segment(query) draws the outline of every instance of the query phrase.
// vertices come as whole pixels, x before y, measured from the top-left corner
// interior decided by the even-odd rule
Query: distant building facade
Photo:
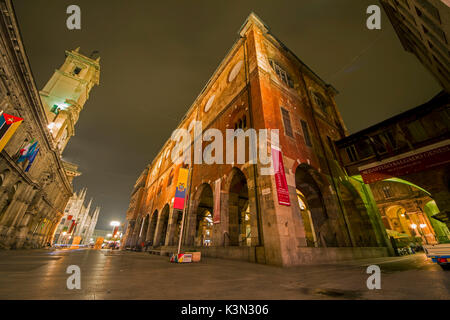
[[[379,181],[371,184],[371,189],[374,195],[375,200],[380,211],[384,226],[386,227],[388,234],[396,239],[400,242],[407,244],[414,242],[420,237],[422,244],[434,244],[446,242],[450,242],[450,231],[444,223],[432,217],[439,212],[436,203],[425,190],[422,190],[410,184],[392,181]]]
[[[11,1],[0,0],[0,108],[4,113],[23,118],[23,122],[7,143],[0,155],[0,248],[25,248],[40,247],[52,241],[54,233],[63,216],[66,203],[73,194],[72,179],[80,174],[76,165],[62,160],[61,154],[74,132],[74,126],[92,87],[99,82],[99,61],[85,57],[76,50],[66,52],[66,59],[62,67],[57,70],[41,92],[37,90],[22,41]],[[31,166],[30,158],[22,162],[18,161],[25,147],[36,141],[38,151]]]
[[[109,234],[111,234],[111,230],[108,230],[94,229],[94,231],[91,238],[94,240],[90,242],[92,243],[93,241],[95,244],[96,239],[101,237],[105,239],[107,239]]]
[[[67,244],[72,242],[75,237],[80,237],[80,244],[89,244],[94,232],[95,227],[97,223],[100,211],[100,207],[97,207],[93,210],[91,210],[92,198],[86,206],[85,204],[87,189],[85,188],[78,193],[74,193],[72,197],[69,200],[64,211],[64,215],[56,231],[54,242],[58,244]]]
[[[449,242],[450,213],[450,94],[443,91],[427,102],[335,142],[340,160],[349,175],[363,181],[368,185],[381,212],[384,225],[389,230],[416,238],[422,238],[424,243]]]
[[[174,252],[180,236],[182,211],[173,207],[180,167],[189,168],[186,213],[182,246],[184,250],[200,250],[203,255],[287,266],[323,261],[388,255],[390,250],[389,240],[376,207],[364,200],[364,184],[347,176],[339,163],[333,141],[342,139],[347,132],[334,99],[337,91],[318,76],[276,38],[256,15],[251,14],[239,32],[240,36],[178,126],[189,131],[191,138],[190,162],[174,164],[170,156],[176,142],[170,140],[166,142],[157,156],[140,175],[134,187],[127,215],[128,225],[123,247],[133,247],[144,243],[162,251]],[[287,187],[280,185],[279,176],[261,174],[261,169],[267,166],[260,162],[248,162],[249,145],[238,147],[233,143],[234,150],[224,150],[224,154],[234,151],[234,163],[194,164],[194,153],[204,153],[210,143],[204,141],[196,143],[208,128],[217,129],[225,138],[227,129],[279,129],[281,156]],[[267,151],[269,157],[280,156],[270,141],[262,149]],[[245,153],[245,164],[238,164],[235,155]],[[196,132],[194,121],[201,121],[204,132]]]
[[[414,54],[424,66],[428,69],[447,92],[450,92],[450,11],[449,2],[445,0],[380,0],[405,50]]]

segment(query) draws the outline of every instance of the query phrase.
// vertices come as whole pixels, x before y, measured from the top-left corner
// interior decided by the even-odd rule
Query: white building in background
[[[95,229],[100,211],[100,207],[96,207],[95,210],[91,211],[92,197],[87,206],[84,204],[86,196],[87,188],[83,188],[79,193],[74,193],[72,197],[69,200],[64,211],[64,216],[56,231],[55,238],[55,243],[68,243],[72,242],[73,238],[78,236],[81,237],[80,244],[89,244]]]

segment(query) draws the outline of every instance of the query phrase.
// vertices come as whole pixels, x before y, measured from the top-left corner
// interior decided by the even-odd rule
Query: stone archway
[[[168,232],[169,239],[168,244],[170,246],[178,245],[178,244],[180,237],[181,231],[181,227],[183,212],[182,210],[174,209],[173,212],[171,222],[169,225],[171,230],[169,231]]]
[[[12,220],[7,215],[7,211],[12,203],[15,196],[16,195],[21,184],[21,181],[18,181],[11,187],[6,190],[5,189],[6,196],[3,203],[1,203],[0,214],[0,222],[5,225],[8,225],[9,221],[7,220]]]
[[[212,222],[213,214],[213,192],[211,186],[204,182],[196,191],[193,201],[193,209],[189,216],[187,228],[187,243],[196,246],[208,246],[212,245],[213,231],[213,226]]]
[[[225,239],[226,243],[231,246],[251,246],[252,228],[252,224],[250,211],[249,194],[248,186],[246,177],[242,171],[234,167],[231,173],[231,181],[229,185],[228,196],[228,239]]]
[[[393,204],[385,209],[385,216],[383,221],[385,224],[388,234],[397,239],[406,236],[410,237],[415,242],[421,240],[423,244],[433,244],[437,243],[436,235],[430,222],[425,212],[421,211],[408,211],[408,208],[397,204]]]
[[[362,199],[356,190],[349,184],[341,183],[339,187],[341,197],[349,224],[349,228],[353,237],[354,245],[358,247],[374,247],[378,245],[376,239],[374,228],[368,215],[367,210]]]
[[[213,224],[212,220],[213,216],[213,192],[211,187],[209,184],[205,184],[202,189],[199,200],[196,212],[195,227],[195,231],[194,242],[196,246],[210,246],[212,241],[212,228]]]
[[[166,204],[161,211],[160,218],[159,216],[159,221],[155,238],[154,246],[164,246],[166,241],[166,237],[168,228],[169,216],[170,208],[169,204]]]
[[[401,234],[406,234],[411,236],[410,226],[411,222],[406,214],[405,208],[399,205],[393,205],[385,208],[385,216],[383,220],[384,226],[385,224],[386,229],[394,231]]]
[[[146,240],[150,242],[148,243],[153,246],[154,246],[155,243],[154,242],[155,233],[157,225],[158,217],[158,210],[155,210],[152,215],[151,218],[148,228]]]
[[[307,245],[310,247],[323,247],[338,246],[336,234],[332,232],[329,216],[327,212],[322,193],[315,179],[310,172],[312,169],[306,165],[299,165],[295,171],[295,178],[297,194],[298,199],[303,203],[304,209],[300,207],[301,211],[302,219],[304,223],[305,233],[307,241]]]
[[[150,215],[148,214],[142,219],[144,219],[142,223],[143,223],[139,232],[138,239],[138,244],[140,244],[143,242],[145,243],[147,240],[147,232],[149,223]]]

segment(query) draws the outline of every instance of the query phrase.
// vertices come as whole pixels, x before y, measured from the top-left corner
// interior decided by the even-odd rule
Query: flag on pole
[[[37,141],[33,143],[31,141],[25,148],[21,150],[21,154],[22,154],[17,161],[19,164],[27,159],[30,160],[32,155],[33,155],[35,150],[38,143]]]
[[[30,157],[29,160],[29,165],[28,163],[26,170],[25,168],[25,172],[28,172],[32,164],[36,157],[36,156],[40,149],[38,148],[37,148]]]
[[[185,168],[180,168],[179,171],[178,177],[178,181],[176,186],[176,190],[174,202],[174,208],[177,209],[182,210],[184,209],[185,199],[187,184],[188,174],[189,170]]]
[[[11,138],[12,136],[23,121],[25,119],[14,116],[7,114],[2,111],[0,115],[0,153],[4,148],[5,146]]]
[[[35,141],[34,142],[34,138],[22,148],[19,151],[19,152],[21,156],[26,154]]]

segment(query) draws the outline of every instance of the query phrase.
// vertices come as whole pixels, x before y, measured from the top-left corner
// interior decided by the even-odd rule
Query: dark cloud
[[[64,61],[64,50],[80,46],[83,53],[88,55],[95,50],[100,51],[101,61],[100,86],[94,88],[76,126],[76,136],[72,138],[63,157],[78,164],[83,174],[73,182],[76,189],[86,186],[95,203],[102,206],[98,228],[109,228],[109,221],[115,219],[123,221],[132,188],[137,177],[147,163],[151,161],[196,97],[237,37],[237,32],[249,13],[253,10],[264,20],[274,34],[326,81],[330,81],[340,92],[337,102],[349,130],[353,132],[424,102],[440,90],[436,82],[415,57],[404,51],[387,18],[383,13],[382,31],[371,31],[365,28],[366,8],[374,1],[366,0],[263,1],[259,0],[206,1],[190,0],[169,1],[107,0],[72,1],[58,0],[15,0],[14,4],[21,31],[38,88],[42,88],[54,71]],[[80,5],[82,13],[82,30],[69,31],[66,27],[66,7],[72,4]]]

